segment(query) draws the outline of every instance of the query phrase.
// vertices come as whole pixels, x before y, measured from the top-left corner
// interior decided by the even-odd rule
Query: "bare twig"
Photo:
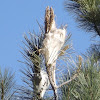
[[[75,74],[71,79],[67,81],[62,83],[61,85],[57,86],[57,89],[63,86],[64,85],[68,84],[69,83],[73,80],[79,75],[77,74]]]
[[[75,79],[77,77],[78,77],[82,64],[82,57],[80,56],[78,57],[79,63],[79,68],[78,68],[76,73],[71,79],[67,81],[62,83],[61,85],[57,86],[57,89],[63,86],[64,85],[68,84],[69,83]]]

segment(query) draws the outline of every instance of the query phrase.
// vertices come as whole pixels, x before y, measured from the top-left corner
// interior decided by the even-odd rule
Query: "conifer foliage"
[[[69,4],[67,0],[65,2],[65,9],[67,10],[71,10],[69,11],[76,13],[74,14],[78,15],[76,18],[79,23],[80,27],[85,29],[85,30],[89,32],[92,31],[93,34],[95,32],[94,36],[98,35],[99,37],[100,35],[100,16],[99,18],[100,14],[100,0],[68,0],[70,1]]]
[[[9,71],[10,70],[4,69],[4,71],[1,71],[1,68],[0,70],[0,100],[13,100],[15,91],[14,87],[15,89],[14,85],[15,87],[14,74]]]

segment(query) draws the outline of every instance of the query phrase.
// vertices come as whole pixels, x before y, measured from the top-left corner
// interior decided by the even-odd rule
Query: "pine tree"
[[[6,69],[3,70],[5,71],[1,71],[1,68],[0,71],[0,100],[13,100],[14,96],[14,94],[16,91],[15,92],[15,88],[14,85],[15,87],[14,74],[12,72]]]
[[[25,82],[25,86],[20,87],[19,92],[19,98],[23,100],[38,100],[45,99],[44,94],[46,91],[47,88],[48,90],[49,83],[50,82],[51,87],[54,94],[54,100],[58,100],[58,94],[57,92],[58,88],[62,87],[63,85],[67,84],[78,76],[77,75],[76,73],[68,82],[64,82],[61,84],[55,87],[57,79],[55,82],[54,80],[56,79],[55,75],[56,77],[55,70],[57,69],[51,68],[53,67],[52,64],[56,66],[57,65],[53,62],[57,62],[57,60],[64,57],[67,58],[67,55],[69,60],[70,60],[70,49],[72,49],[72,45],[69,44],[71,43],[68,43],[71,36],[69,33],[66,38],[65,33],[65,28],[67,27],[63,27],[60,29],[59,30],[56,26],[55,28],[55,23],[53,10],[51,7],[49,11],[47,6],[46,13],[47,13],[45,16],[45,25],[44,29],[39,23],[40,30],[41,28],[40,34],[30,33],[29,32],[30,38],[28,38],[25,34],[25,38],[24,36],[26,42],[23,42],[25,45],[24,49],[23,47],[24,52],[21,52],[23,56],[26,60],[26,61],[22,63],[26,64],[27,68],[21,70],[25,77],[23,79],[24,84]],[[44,77],[44,73],[41,74],[42,71],[46,73],[46,77]],[[50,70],[48,70],[49,68],[50,66]],[[43,94],[41,97],[41,93]],[[48,14],[49,12],[50,16]],[[63,36],[64,34],[64,38]],[[62,58],[61,60],[63,60]],[[48,29],[45,29],[46,28]],[[49,81],[48,80],[49,78]]]
[[[68,1],[65,1],[65,8],[66,10],[70,10],[70,11],[75,13],[77,16],[76,18],[79,23],[79,26],[89,32],[91,32],[91,30],[95,37],[96,35],[100,36],[100,16],[99,18],[100,14],[100,0],[68,0],[70,1],[68,4]]]

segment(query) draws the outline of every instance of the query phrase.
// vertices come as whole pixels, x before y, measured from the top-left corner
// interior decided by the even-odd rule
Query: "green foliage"
[[[73,86],[74,86],[73,82],[72,82],[68,84],[63,86],[63,87],[60,88],[60,90],[61,94],[60,92],[61,96],[59,96],[59,99],[62,100],[72,100],[73,99],[74,100],[74,97],[71,92],[73,90]],[[70,75],[68,74],[66,74],[68,75],[63,77],[63,81],[68,81],[70,79]]]
[[[90,32],[91,31],[95,31],[96,33],[96,35],[100,36],[100,16],[99,18],[100,14],[100,0],[68,0],[71,1],[68,5],[67,0],[65,3],[65,8],[70,10],[70,11],[74,12],[78,15],[77,18],[77,20],[81,23],[79,23],[81,27],[85,29],[85,30]]]
[[[34,99],[32,98],[37,99],[37,96],[36,91],[33,90],[36,90],[34,85],[35,85],[34,80],[35,80],[35,82],[37,82],[36,80],[40,80],[35,78],[35,79],[34,78],[34,77],[36,74],[37,72],[39,76],[41,68],[45,70],[46,66],[45,68],[45,60],[42,54],[41,55],[42,43],[45,37],[44,31],[40,24],[38,23],[41,32],[38,34],[29,32],[29,37],[25,35],[27,34],[24,35],[25,42],[23,42],[25,47],[23,49],[24,52],[21,52],[23,56],[25,59],[25,61],[21,63],[24,63],[26,66],[27,67],[21,70],[21,71],[24,75],[23,79],[22,79],[25,84],[24,86],[23,84],[23,86],[19,88],[19,92],[18,96],[20,99],[29,100]],[[67,56],[69,56],[68,58],[70,58],[70,54],[72,50],[72,44],[69,42],[71,37],[71,34],[68,34],[65,42],[65,45],[64,45],[59,53],[59,59],[60,59],[64,58],[62,57],[66,55]],[[45,99],[46,97],[46,100],[50,100],[48,99],[53,97],[49,97],[47,94],[44,98]]]
[[[23,42],[25,46],[24,49],[23,47],[24,52],[25,53],[21,52],[23,56],[26,60],[23,62],[26,66],[26,68],[22,69],[21,70],[21,71],[24,75],[23,79],[21,80],[26,84],[24,85],[20,88],[19,89],[19,95],[18,97],[23,100],[23,99],[26,100],[30,100],[37,99],[37,95],[35,90],[34,92],[34,87],[35,89],[34,85],[35,85],[34,81],[40,83],[37,81],[35,81],[39,79],[34,79],[34,77],[36,74],[36,73],[40,74],[41,67],[41,63],[42,57],[39,52],[40,52],[39,50],[41,49],[42,43],[44,36],[43,34],[40,34],[40,36],[36,35],[32,33],[29,33],[30,37],[30,40],[26,35],[26,33],[24,36],[25,42]]]
[[[62,100],[100,100],[100,62],[96,62],[98,61],[96,60],[95,59],[91,57],[91,58],[86,60],[83,64],[83,66],[81,72],[77,78],[69,84],[68,85],[68,86],[62,88],[62,90],[65,91],[61,93],[63,94],[62,96]]]
[[[90,48],[88,49],[87,54],[89,56],[94,58],[95,59],[100,60],[100,44],[92,44]]]
[[[0,70],[0,100],[13,100],[14,94],[15,93],[14,86],[15,82],[14,81],[14,74],[11,73],[13,72],[8,71],[10,70],[5,69],[3,74],[3,71],[2,73],[0,68]]]

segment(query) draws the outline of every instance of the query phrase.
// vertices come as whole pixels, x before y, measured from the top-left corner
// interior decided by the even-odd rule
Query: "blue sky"
[[[28,32],[29,31],[33,32],[33,28],[37,33],[39,30],[39,28],[37,23],[36,21],[37,19],[40,24],[43,24],[44,19],[44,15],[45,9],[48,5],[53,7],[56,15],[56,22],[58,27],[62,24],[68,24],[68,28],[67,29],[68,33],[70,32],[72,35],[72,39],[74,48],[78,55],[79,54],[84,53],[88,48],[91,42],[90,41],[90,37],[85,31],[80,29],[77,27],[78,25],[75,21],[74,16],[72,16],[72,14],[67,11],[64,10],[64,0],[0,0],[0,64],[1,68],[9,68],[14,71],[16,72],[17,79],[21,75],[19,71],[19,70],[21,67],[23,65],[16,60],[24,60],[22,57],[22,56],[19,51],[21,50],[20,47],[21,46],[23,45],[21,41],[25,39],[23,39],[23,34]]]

